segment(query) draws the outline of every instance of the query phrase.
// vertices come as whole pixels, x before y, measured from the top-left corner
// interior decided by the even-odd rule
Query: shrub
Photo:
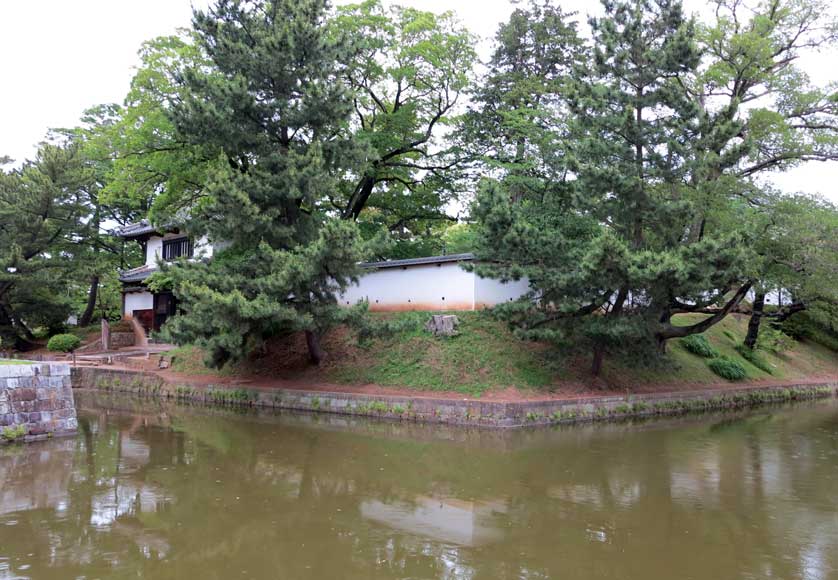
[[[774,353],[781,353],[794,348],[796,341],[790,336],[781,331],[768,326],[760,330],[759,336],[757,342],[757,347],[764,350],[770,351]]]
[[[747,377],[747,373],[744,367],[736,361],[724,356],[719,356],[708,361],[709,368],[716,374],[728,380],[734,381],[743,379]]]
[[[799,312],[785,321],[782,325],[782,331],[798,340],[810,340],[820,344],[834,351],[838,351],[838,331],[829,323],[818,320],[806,312]]]
[[[81,342],[80,338],[71,334],[57,334],[50,338],[47,345],[47,349],[54,352],[72,352],[80,346]]]
[[[755,350],[749,348],[745,345],[740,343],[734,347],[740,355],[754,366],[770,374],[773,374],[773,369],[767,361]]]
[[[692,353],[705,358],[713,358],[719,356],[719,352],[711,346],[709,342],[705,336],[700,334],[694,334],[681,339],[681,343],[685,349]]]

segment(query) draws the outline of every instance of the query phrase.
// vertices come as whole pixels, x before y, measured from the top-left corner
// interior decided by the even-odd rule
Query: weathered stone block
[[[22,365],[14,364],[12,365],[0,365],[0,377],[30,377],[34,375],[36,365]]]
[[[51,411],[55,410],[56,406],[56,401],[48,399],[44,399],[35,401],[34,406],[34,410],[39,412],[46,411]]]
[[[36,396],[35,389],[31,388],[17,388],[19,389],[12,390],[10,394],[11,401],[15,402],[30,401],[35,400]]]

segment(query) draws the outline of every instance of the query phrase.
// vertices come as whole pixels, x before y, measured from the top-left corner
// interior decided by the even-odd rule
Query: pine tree
[[[41,326],[59,332],[71,311],[70,286],[75,277],[79,235],[86,228],[85,221],[89,216],[82,189],[85,183],[82,165],[77,146],[60,147],[52,145],[42,145],[35,159],[24,163],[20,168],[6,173],[0,171],[0,290],[0,347],[26,350],[35,346],[33,330]]]
[[[261,347],[269,337],[305,330],[312,362],[320,362],[319,335],[352,313],[337,306],[335,295],[351,282],[366,251],[355,224],[330,217],[326,204],[354,156],[354,146],[344,132],[352,106],[351,96],[337,76],[347,53],[345,41],[326,28],[327,4],[322,0],[293,0],[259,1],[219,0],[209,12],[195,12],[192,26],[212,68],[187,69],[182,77],[184,99],[172,108],[172,119],[181,138],[192,144],[222,151],[223,162],[209,172],[202,203],[194,209],[188,227],[194,235],[208,234],[210,240],[229,244],[207,264],[179,263],[168,272],[184,311],[167,324],[169,334],[178,342],[195,342],[208,350],[212,365],[219,366],[232,358],[240,358]]]
[[[573,67],[579,63],[583,55],[582,41],[577,34],[574,16],[548,4],[532,0],[527,6],[516,8],[506,23],[501,24],[495,37],[495,46],[482,82],[474,91],[471,108],[463,119],[460,133],[472,155],[479,160],[479,167],[485,174],[497,177],[513,198],[521,200],[527,197],[538,199],[547,189],[565,187],[567,167],[563,160],[568,127],[566,120],[568,111],[564,96]]]
[[[832,44],[837,28],[825,19],[823,2],[804,0],[745,6],[746,2],[718,0],[717,22],[700,26],[684,16],[681,3],[674,0],[603,0],[606,16],[592,21],[591,65],[574,69],[567,79],[568,128],[558,127],[557,173],[566,176],[562,186],[523,200],[504,181],[483,183],[475,212],[483,230],[481,256],[490,262],[477,270],[499,278],[529,277],[533,290],[529,298],[500,309],[521,335],[589,345],[594,352],[592,372],[599,373],[606,352],[664,352],[668,340],[705,331],[737,308],[759,278],[762,259],[756,250],[770,243],[760,215],[764,192],[754,178],[766,170],[784,169],[806,159],[836,159],[838,109],[829,89],[814,88],[792,64],[803,49]],[[683,312],[707,315],[691,324],[678,324],[672,317]]]
[[[687,182],[697,163],[692,143],[699,131],[698,109],[678,87],[679,80],[695,74],[699,61],[692,22],[684,17],[680,3],[667,0],[640,0],[631,2],[604,1],[607,17],[590,21],[594,37],[591,67],[577,67],[567,85],[570,120],[561,163],[572,176],[564,190],[555,188],[542,198],[518,204],[505,188],[490,184],[485,186],[476,211],[487,232],[484,256],[500,263],[483,267],[483,273],[512,277],[528,276],[535,290],[530,299],[502,309],[525,336],[587,343],[593,350],[592,373],[600,373],[605,352],[653,347],[663,312],[675,297],[691,301],[704,300],[708,289],[725,288],[741,275],[742,252],[737,248],[737,238],[707,238],[686,246],[682,237],[692,214]]]

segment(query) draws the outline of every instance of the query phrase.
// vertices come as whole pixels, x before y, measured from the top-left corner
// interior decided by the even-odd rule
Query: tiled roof
[[[404,267],[420,265],[431,265],[435,264],[468,261],[475,260],[473,253],[461,253],[448,255],[372,262],[368,262],[359,264],[361,268],[370,270],[388,268]],[[135,282],[142,282],[157,270],[156,267],[144,265],[143,266],[122,272],[119,279],[123,283]]]
[[[177,231],[172,225],[152,226],[149,221],[144,219],[139,222],[121,227],[115,230],[115,235],[125,238],[133,238],[155,233],[159,233],[172,230]]]
[[[123,271],[120,275],[119,280],[124,283],[135,282],[142,282],[158,269],[152,266],[144,265],[130,270]]]
[[[418,265],[426,265],[453,262],[470,261],[475,259],[473,253],[464,253],[460,254],[455,254],[416,258],[361,263],[360,266],[365,269],[374,269],[404,267]]]
[[[115,232],[116,235],[121,237],[130,238],[154,232],[155,228],[151,226],[147,220],[142,220],[142,221],[132,224],[127,225],[117,229]]]

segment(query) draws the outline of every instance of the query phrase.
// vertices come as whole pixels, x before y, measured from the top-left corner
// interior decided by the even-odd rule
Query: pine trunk
[[[761,321],[763,316],[765,299],[765,293],[760,291],[755,293],[752,312],[749,322],[747,332],[744,343],[749,349],[754,349],[758,339]]]
[[[598,345],[594,348],[592,361],[591,372],[594,377],[598,377],[601,372],[603,364],[605,351],[604,347]]]
[[[606,347],[600,343],[594,346],[591,370],[593,376],[598,377],[602,369]],[[624,286],[618,292],[613,306],[609,312],[604,316],[609,319],[620,315],[622,311],[629,293],[628,288]]]
[[[85,310],[79,320],[79,326],[84,327],[88,326],[91,322],[94,314],[97,300],[99,283],[99,276],[95,274],[91,276],[91,278],[87,304]]]
[[[308,347],[310,360],[314,365],[319,365],[323,358],[323,353],[320,344],[319,336],[314,331],[306,330],[305,332],[307,347]]]

